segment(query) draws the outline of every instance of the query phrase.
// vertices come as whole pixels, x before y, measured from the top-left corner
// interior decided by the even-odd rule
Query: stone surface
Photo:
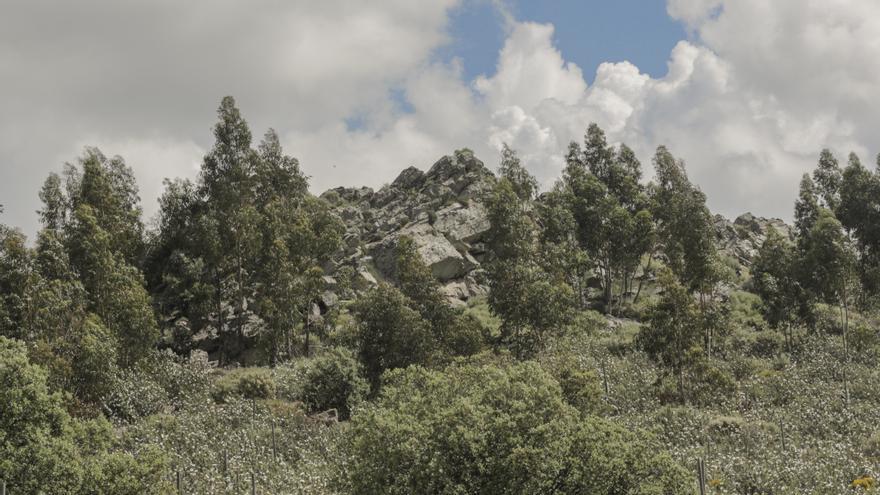
[[[447,286],[454,285],[457,289],[448,293],[450,300],[461,301],[486,292],[486,288],[471,274],[480,267],[479,259],[485,252],[484,237],[490,226],[483,200],[495,185],[495,177],[469,150],[463,150],[441,158],[426,173],[412,166],[403,170],[393,182],[376,191],[368,188],[334,188],[323,194],[345,224],[344,247],[333,262],[335,266],[353,266],[357,271],[356,284],[359,290],[379,283],[366,267],[371,265],[382,278],[392,278],[395,250],[400,237],[407,236],[413,239],[424,260],[438,280]]]
[[[749,266],[766,239],[771,229],[775,230],[784,237],[791,239],[793,234],[790,226],[780,219],[769,219],[761,217],[757,217],[749,212],[739,216],[732,222],[719,214],[714,217],[716,237],[719,251],[732,257],[745,266]]]

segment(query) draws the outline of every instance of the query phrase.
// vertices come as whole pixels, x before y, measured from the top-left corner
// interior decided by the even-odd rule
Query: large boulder
[[[456,290],[450,289],[450,297],[460,301],[486,291],[471,274],[480,267],[476,257],[482,258],[485,249],[483,242],[490,223],[482,201],[495,186],[495,176],[468,150],[459,150],[453,154],[440,158],[426,173],[412,166],[403,170],[393,182],[376,191],[368,188],[334,188],[323,194],[345,224],[344,245],[334,260],[334,266],[361,266],[365,256],[371,259],[369,264],[374,275],[393,279],[394,261],[398,239],[404,235],[412,238],[425,262],[439,281],[446,286],[453,284]],[[375,283],[368,271],[358,270],[359,287],[369,287]]]
[[[739,216],[732,222],[720,215],[715,215],[714,224],[716,236],[716,241],[721,252],[735,259],[743,265],[748,266],[757,254],[771,230],[775,230],[778,234],[786,238],[792,238],[792,231],[790,226],[780,219],[769,219],[761,217],[757,217],[749,212]]]
[[[481,203],[475,203],[466,207],[457,203],[437,212],[433,225],[437,231],[453,239],[467,243],[471,243],[481,240],[483,236],[491,228],[486,209]]]
[[[428,224],[416,224],[403,229],[369,248],[377,268],[388,278],[393,278],[397,245],[401,237],[405,236],[413,239],[421,256],[425,263],[431,270],[434,277],[443,282],[462,277],[479,265],[469,254],[459,252],[451,241]]]
[[[420,169],[411,166],[401,172],[398,176],[392,183],[392,187],[412,189],[422,185],[425,179],[425,174]]]

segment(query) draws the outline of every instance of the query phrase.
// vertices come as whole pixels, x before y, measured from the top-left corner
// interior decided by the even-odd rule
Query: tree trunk
[[[850,358],[848,347],[848,306],[846,286],[847,285],[843,284],[842,292],[843,324],[843,332],[842,336],[843,340],[844,356],[843,370],[844,382],[845,405],[849,408],[850,399],[850,395],[848,379],[848,369]]]
[[[304,353],[305,357],[309,357],[310,347],[310,322],[311,302],[309,302],[306,309],[305,313],[304,326]]]
[[[215,276],[217,321],[217,333],[221,341],[220,365],[226,364],[228,345],[226,341],[226,336],[223,330],[224,322],[223,322],[222,299],[222,281],[218,273]]]
[[[610,269],[610,263],[607,258],[603,261],[604,267],[604,286],[605,310],[606,314],[611,314],[611,307],[612,295],[613,289],[611,285],[612,283],[612,275]]]
[[[237,330],[237,334],[239,338],[243,337],[243,316],[245,300],[244,302],[243,275],[243,268],[242,257],[239,248],[239,252],[236,258],[237,268],[237,295],[236,310]]]
[[[678,371],[678,386],[681,404],[684,405],[686,404],[686,400],[684,384],[683,367],[679,367]]]
[[[642,271],[642,278],[640,279],[638,287],[635,295],[633,299],[633,304],[636,303],[641,293],[644,281],[650,269],[651,264],[653,259],[653,250],[649,255],[645,266]]]

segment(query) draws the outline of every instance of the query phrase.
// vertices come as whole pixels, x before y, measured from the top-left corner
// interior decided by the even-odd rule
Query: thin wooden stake
[[[181,475],[180,470],[177,470],[176,477],[176,487],[178,494],[182,493],[181,482]]]
[[[6,495],[6,482],[4,481],[0,481],[0,495]]]
[[[276,442],[275,423],[273,418],[271,423],[272,435],[272,446],[273,458],[273,462],[277,462],[277,447]]]
[[[255,495],[256,493],[255,476],[253,472],[251,472],[251,495]]]
[[[706,483],[705,464],[703,459],[698,459],[698,478],[700,493],[700,495],[706,495]]]

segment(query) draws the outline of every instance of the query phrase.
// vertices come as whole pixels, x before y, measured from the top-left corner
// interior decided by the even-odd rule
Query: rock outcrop
[[[775,230],[782,236],[786,238],[792,238],[792,228],[780,219],[769,219],[761,217],[756,217],[750,213],[746,213],[736,218],[733,222],[719,215],[715,215],[715,228],[718,247],[721,252],[732,257],[744,266],[749,266],[766,239],[771,229]]]
[[[403,170],[394,181],[375,191],[370,188],[333,188],[322,194],[346,225],[343,248],[327,268],[328,278],[335,283],[333,275],[344,267],[352,274],[352,289],[362,291],[384,280],[393,280],[396,249],[401,236],[412,238],[421,255],[451,302],[461,304],[473,297],[485,294],[487,289],[481,264],[485,259],[485,237],[490,227],[484,200],[495,185],[496,177],[468,149],[441,158],[426,172],[414,167]],[[715,215],[715,231],[719,250],[747,268],[773,228],[785,237],[792,237],[791,228],[780,219],[766,219],[746,213],[731,221],[719,215]],[[321,300],[323,306],[334,306],[340,297],[331,283]]]
[[[334,188],[321,195],[329,202],[345,224],[344,247],[334,261],[331,272],[342,266],[352,266],[361,284],[370,285],[392,277],[397,243],[403,235],[412,238],[435,277],[444,285],[443,290],[453,302],[461,302],[487,291],[481,280],[480,261],[484,254],[483,241],[489,226],[486,209],[482,201],[495,184],[495,177],[469,150],[463,150],[440,159],[426,173],[414,167],[407,168],[391,183],[376,191],[369,188]]]

